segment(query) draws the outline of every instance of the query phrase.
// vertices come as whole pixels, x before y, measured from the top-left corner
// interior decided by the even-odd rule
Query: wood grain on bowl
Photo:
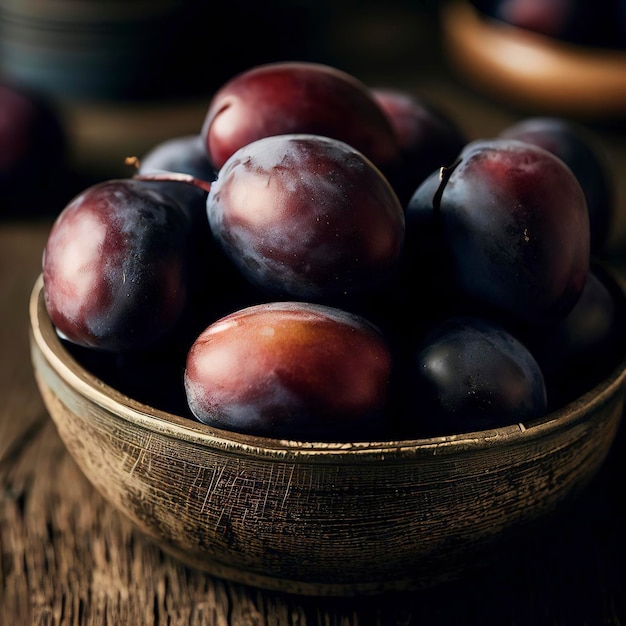
[[[626,369],[623,363],[601,384],[569,406],[537,422],[469,434],[410,441],[322,444],[275,440],[228,433],[137,403],[102,383],[72,359],[60,341],[46,313],[39,279],[33,290],[30,304],[32,357],[36,378],[46,405],[64,443],[90,482],[141,530],[165,550],[187,564],[223,578],[268,589],[313,595],[352,595],[421,588],[455,577],[488,555],[490,545],[542,519],[583,488],[600,467],[611,446],[622,415]]]

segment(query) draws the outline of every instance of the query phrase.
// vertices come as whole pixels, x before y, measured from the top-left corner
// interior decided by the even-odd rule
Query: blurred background
[[[519,118],[530,115],[553,114],[578,119],[599,135],[617,177],[620,207],[626,194],[619,174],[624,169],[623,124],[626,113],[626,1],[620,0],[597,2],[574,0],[388,0],[379,3],[372,0],[267,0],[262,3],[240,0],[218,3],[194,0],[0,0],[0,80],[28,87],[45,98],[59,112],[67,138],[67,154],[73,178],[59,194],[59,202],[88,181],[130,173],[124,158],[141,155],[158,143],[172,137],[199,132],[212,93],[232,75],[255,64],[278,60],[308,60],[330,64],[349,72],[370,86],[393,86],[430,99],[452,116],[472,139],[492,135]],[[618,220],[612,237],[615,247],[625,241],[623,220]]]
[[[97,166],[131,150],[141,151],[162,138],[199,129],[211,93],[234,73],[260,63],[276,60],[312,60],[336,65],[366,80],[394,80],[394,76],[409,76],[418,83],[423,73],[431,73],[436,39],[431,29],[436,20],[437,3],[392,1],[383,3],[347,0],[333,3],[329,0],[268,0],[262,3],[236,0],[221,3],[191,0],[0,0],[0,74],[34,87],[59,101],[70,128],[80,164]]]

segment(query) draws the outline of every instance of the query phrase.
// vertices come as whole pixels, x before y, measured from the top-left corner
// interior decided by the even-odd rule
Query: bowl
[[[50,0],[44,3],[33,0],[4,0],[0,17],[0,65],[2,72],[16,80],[48,93],[69,99],[106,100],[159,96],[154,83],[163,91],[169,77],[170,66],[165,64],[168,54],[172,53],[170,41],[172,25],[182,23],[181,11],[167,0],[134,0],[124,3],[101,0],[85,3],[68,0]]]
[[[443,48],[453,68],[467,81],[486,92],[516,107],[546,113],[590,119],[623,118],[626,113],[626,50],[579,45],[563,41],[482,16],[468,0],[452,0],[443,4],[441,10],[441,24]]]
[[[603,463],[614,439],[623,413],[626,365],[623,359],[600,384],[560,410],[534,422],[467,434],[406,441],[361,442],[348,444],[308,443],[254,437],[227,432],[142,404],[113,389],[81,366],[63,346],[45,310],[41,276],[33,288],[30,304],[30,339],[35,377],[46,406],[69,453],[98,491],[166,552],[191,567],[228,580],[265,589],[314,596],[351,596],[422,589],[463,575],[504,540],[539,524],[584,488]],[[621,311],[626,306],[623,290],[614,283]]]

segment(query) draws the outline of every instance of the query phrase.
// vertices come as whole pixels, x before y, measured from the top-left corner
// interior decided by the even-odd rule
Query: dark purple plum
[[[570,168],[580,183],[585,195],[590,218],[591,252],[596,253],[602,252],[606,246],[612,223],[614,211],[614,185],[607,158],[601,149],[599,142],[588,129],[573,121],[554,117],[530,117],[522,120],[506,128],[500,133],[501,137],[516,139],[534,144],[547,150],[563,160]]]
[[[614,294],[603,280],[599,268],[589,273],[582,295],[574,307],[566,317],[554,325],[528,333],[524,340],[542,368],[548,387],[551,391],[551,407],[557,408],[574,399],[602,380],[617,364],[623,353],[624,334],[620,332],[619,313]]]
[[[377,328],[363,318],[335,308],[303,302],[272,302],[242,309],[214,322],[201,333],[189,351],[184,377],[186,393],[191,411],[199,421],[219,428],[267,437],[325,441],[365,439],[383,428],[392,360],[384,339]]]
[[[184,135],[165,140],[156,145],[141,158],[139,172],[168,171],[186,173],[196,178],[210,182],[215,179],[217,172],[208,159],[201,135]]]
[[[401,90],[389,88],[372,88],[371,93],[388,117],[395,131],[400,148],[399,166],[394,170],[386,173],[404,206],[425,178],[443,166],[448,166],[454,161],[468,140],[465,134],[458,125],[442,108],[423,98]]]
[[[405,232],[407,245],[404,250],[405,256],[412,255],[412,264],[428,258],[442,257],[445,252],[441,220],[436,219],[434,206],[439,204],[438,194],[443,190],[443,170],[440,168],[425,178],[412,195],[405,211]]]
[[[200,135],[188,135],[171,138],[160,143],[147,152],[139,161],[138,174],[144,174],[162,172],[174,172],[186,174],[209,183],[217,177],[217,172],[209,160]],[[206,215],[206,192],[199,187],[182,182],[155,182],[162,191],[176,200],[183,209],[188,213],[193,225],[201,230],[208,227]]]
[[[177,204],[140,181],[121,179],[101,182],[84,190],[65,207],[52,226],[43,254],[43,272],[45,303],[52,322],[64,338],[79,345],[114,351],[141,349],[154,345],[171,331],[183,314],[187,300],[188,245],[190,233],[190,222]]]
[[[408,436],[436,436],[463,433],[526,422],[544,415],[547,408],[547,396],[543,373],[530,351],[515,336],[494,322],[474,317],[453,317],[443,322],[430,332],[417,347],[404,375],[406,387],[403,428]]]
[[[404,212],[395,193],[386,179],[370,161],[354,148],[338,140],[314,135],[279,135],[258,140],[240,149],[225,163],[211,187],[207,201],[207,209],[210,227],[228,255],[250,281],[269,293],[285,297],[329,302],[335,298],[344,301],[352,295],[382,283],[394,269],[402,248],[404,236]]]
[[[394,131],[386,116],[372,96],[368,88],[354,77],[333,67],[315,63],[295,62],[275,62],[254,67],[235,76],[224,84],[212,98],[201,132],[211,161],[218,170],[236,150],[258,139],[281,134],[304,133],[333,137],[351,145],[369,158],[381,169],[385,169],[398,159],[398,146]]]
[[[200,135],[189,135],[172,138],[157,145],[140,159],[137,173],[134,178],[150,185],[176,202],[187,215],[191,223],[190,255],[194,258],[191,269],[193,306],[199,320],[214,316],[220,316],[235,309],[261,299],[260,294],[254,292],[249,283],[225,254],[213,235],[209,225],[206,208],[207,194],[212,182],[217,178],[217,172],[209,161]],[[179,174],[184,175],[182,180],[176,180]]]
[[[441,288],[485,309],[485,313],[494,314],[512,322],[535,325],[547,324],[566,315],[581,295],[588,273],[590,261],[589,216],[583,192],[578,181],[563,161],[542,148],[521,141],[500,138],[471,142],[465,147],[456,163],[442,170],[439,185],[435,191],[436,174],[427,179],[409,204],[407,216],[406,256],[410,259],[417,257],[421,266],[408,270],[418,276],[428,269],[421,254],[425,232],[439,241],[439,246],[430,243],[430,250],[439,249],[429,261],[445,267],[449,282]]]

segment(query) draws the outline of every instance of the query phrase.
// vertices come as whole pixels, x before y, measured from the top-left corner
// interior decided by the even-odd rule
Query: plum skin
[[[600,6],[595,3],[576,0],[545,1],[533,0],[473,0],[472,4],[485,15],[518,28],[563,42],[568,42],[579,46],[598,47],[602,49],[615,47],[624,48],[623,21],[620,11],[622,3],[604,3]]]
[[[530,117],[522,120],[506,128],[500,133],[501,137],[525,141],[546,149],[564,161],[578,180],[585,195],[590,218],[591,253],[600,253],[605,249],[609,239],[614,210],[614,190],[610,168],[603,153],[592,134],[585,128],[572,121],[560,118],[548,117]]]
[[[139,181],[119,179],[101,182],[89,187],[73,199],[58,216],[50,231],[42,258],[45,304],[51,320],[63,338],[82,346],[111,351],[139,350],[154,345],[170,331],[182,316],[187,302],[189,220],[179,206]]]
[[[470,142],[463,150],[457,163],[450,167],[433,199],[433,216],[449,258],[456,286],[465,296],[511,319],[527,324],[545,324],[563,317],[573,307],[583,290],[590,264],[590,230],[588,210],[582,188],[569,168],[557,157],[542,148],[516,140],[493,139]]]
[[[335,68],[318,63],[296,62],[275,62],[254,67],[237,75],[223,85],[212,98],[201,131],[210,160],[217,169],[221,168],[229,157],[238,149],[260,138],[282,134],[303,133],[327,136],[341,140],[362,152],[382,169],[398,159],[398,147],[394,132],[386,116],[375,101],[366,86],[352,76]]]
[[[550,391],[550,406],[555,409],[571,401],[602,380],[619,361],[623,343],[623,333],[620,328],[618,309],[615,295],[605,282],[605,275],[597,265],[589,273],[583,292],[576,304],[566,317],[547,328],[531,329],[522,339],[532,352],[541,367]]]
[[[212,185],[207,200],[207,212],[212,231],[228,255],[250,281],[271,294],[327,302],[369,288],[385,279],[393,269],[401,252],[404,238],[404,212],[395,193],[381,172],[363,155],[343,142],[325,137],[298,134],[263,138],[238,150],[221,169],[217,179]]]
[[[375,326],[361,317],[336,308],[305,302],[286,301],[265,303],[244,308],[224,317],[210,325],[200,334],[188,353],[184,377],[184,383],[190,409],[200,422],[232,431],[277,438],[327,440],[355,440],[366,437],[382,423],[386,406],[388,382],[391,374],[392,358],[383,336]]]
[[[472,316],[458,316],[449,318],[435,327],[418,345],[407,369],[406,379],[409,391],[404,410],[405,422],[402,426],[412,436],[431,436],[455,434],[509,425],[540,417],[547,412],[547,394],[543,372],[530,350],[505,328],[492,321]]]
[[[200,180],[211,182],[217,177],[217,173],[209,161],[200,135],[184,135],[168,139],[152,147],[140,160],[138,174],[164,173],[171,172],[187,174]],[[196,232],[200,231],[202,237],[206,235],[203,231],[208,231],[205,206],[206,202],[206,192],[199,188],[183,182],[169,181],[158,181],[153,184],[164,193],[173,198],[188,215]]]
[[[397,166],[385,171],[404,207],[421,183],[433,172],[452,163],[468,142],[465,133],[444,110],[426,99],[401,90],[381,87],[371,89],[371,93],[389,119],[396,134],[400,148],[400,155]]]

